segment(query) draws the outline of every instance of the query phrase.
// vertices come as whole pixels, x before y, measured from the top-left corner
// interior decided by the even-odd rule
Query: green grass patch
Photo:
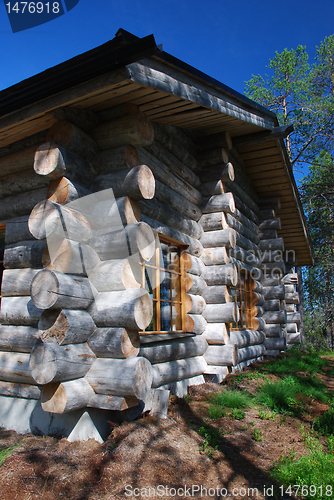
[[[244,410],[236,408],[234,408],[231,410],[230,417],[237,420],[241,420],[245,418],[245,414]]]
[[[297,401],[298,387],[290,377],[277,382],[266,382],[259,388],[257,398],[256,397],[257,402],[277,413],[290,414],[297,415],[301,413],[301,408]]]
[[[230,390],[227,390],[213,394],[210,398],[211,402],[216,406],[228,408],[232,408],[243,409],[248,408],[252,406],[252,399],[249,394],[245,392],[241,392]]]
[[[254,441],[261,442],[263,441],[263,434],[261,430],[254,428],[252,432],[252,438]]]
[[[329,361],[320,357],[320,353],[311,348],[304,351],[297,348],[292,348],[286,356],[285,358],[277,359],[270,361],[263,368],[264,373],[278,374],[276,375],[282,374],[302,372],[306,372],[312,375],[313,374],[318,373],[330,366]]]
[[[0,466],[2,466],[7,457],[8,457],[14,452],[17,447],[18,449],[18,445],[14,445],[16,446],[13,446],[6,448],[2,450],[0,450]]]
[[[334,408],[332,407],[327,411],[322,414],[315,422],[315,429],[320,433],[324,435],[334,435]]]

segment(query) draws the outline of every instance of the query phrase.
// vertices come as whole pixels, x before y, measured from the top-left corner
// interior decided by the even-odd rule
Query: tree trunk
[[[239,309],[236,303],[232,302],[221,304],[207,304],[206,308],[203,314],[204,317],[208,323],[238,323],[240,318],[239,313]]]
[[[204,248],[221,247],[232,248],[236,245],[236,241],[237,233],[232,229],[221,229],[223,230],[205,232],[201,238],[201,242]]]
[[[238,279],[238,275],[237,268],[231,264],[225,265],[218,265],[210,266],[206,267],[203,273],[202,277],[206,282],[208,286],[215,285],[226,285],[235,287],[237,283]]]
[[[41,396],[41,392],[40,388],[35,385],[7,382],[0,381],[0,394],[1,396],[18,398],[39,400]]]
[[[265,334],[261,331],[248,330],[244,330],[238,331],[232,330],[230,333],[230,343],[235,345],[239,348],[247,347],[253,345],[262,344],[265,340]]]
[[[89,246],[79,242],[66,239],[65,239],[54,244],[49,244],[44,253],[44,267],[58,272],[82,276],[90,276],[92,270],[101,262],[96,252]]]
[[[53,180],[49,183],[47,194],[47,199],[52,202],[64,205],[91,194],[91,191],[77,183],[72,182],[72,181],[65,177],[61,177],[61,178]]]
[[[47,310],[43,311],[38,324],[39,332],[41,339],[45,342],[55,342],[62,346],[70,344],[77,344],[86,342],[96,329],[96,327],[91,317],[88,312],[81,310],[57,309],[55,310]]]
[[[203,200],[202,211],[205,215],[206,213],[219,212],[234,213],[235,209],[235,205],[234,198],[233,194],[229,193],[225,193],[218,195],[214,195],[209,198],[206,198]]]
[[[202,315],[192,314],[187,314],[186,317],[186,331],[197,335],[201,335],[204,331],[207,323]]]

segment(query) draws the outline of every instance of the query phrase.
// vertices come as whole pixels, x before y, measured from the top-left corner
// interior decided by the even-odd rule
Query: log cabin
[[[220,382],[228,374],[266,356],[275,355],[299,341],[299,299],[295,266],[313,264],[313,250],[284,141],[293,128],[279,125],[275,114],[160,49],[152,35],[141,39],[121,29],[112,41],[0,92],[0,224],[1,234],[0,390],[0,426],[22,431],[59,432],[71,439],[101,436],[112,411],[135,416],[146,410],[156,415],[165,414],[170,392],[183,397],[189,386],[209,380]]]

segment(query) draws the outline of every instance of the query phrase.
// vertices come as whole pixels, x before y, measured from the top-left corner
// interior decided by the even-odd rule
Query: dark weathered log
[[[252,293],[252,297],[253,303],[254,304],[261,306],[265,303],[265,299],[264,299],[263,295],[253,291]]]
[[[130,145],[125,145],[119,147],[103,151],[100,153],[93,159],[92,164],[94,169],[99,175],[103,174],[107,174],[114,171],[131,168],[140,165],[140,161],[137,149]]]
[[[250,240],[245,237],[241,234],[237,232],[236,233],[236,245],[237,245],[245,250],[249,252],[251,252],[258,257],[260,253],[257,245],[255,244]]]
[[[81,129],[89,133],[91,129],[97,126],[101,121],[98,115],[92,111],[88,109],[79,108],[68,106],[62,106],[51,111],[50,114],[56,119],[60,121],[66,120],[74,124]]]
[[[89,196],[78,200],[70,204],[70,208],[76,209],[85,216],[91,227],[95,230],[106,228],[113,230],[113,228],[122,229],[122,225],[133,224],[140,222],[141,218],[141,212],[138,202],[126,197],[115,199],[112,190],[108,189],[109,190],[100,191]]]
[[[225,148],[229,150],[232,149],[233,146],[231,137],[228,131],[224,131],[209,135],[206,135],[198,138],[196,144],[200,152],[210,150],[214,148]]]
[[[222,345],[230,343],[230,333],[229,326],[224,323],[207,323],[206,328],[202,335],[210,345]]]
[[[192,333],[197,335],[201,335],[204,331],[207,323],[203,316],[198,314],[187,314],[185,324],[186,322],[186,330],[188,333]]]
[[[284,283],[285,288],[285,292],[288,293],[295,293],[296,289],[294,284],[286,284]]]
[[[98,358],[90,369],[85,378],[93,388],[96,393],[100,394],[118,396],[134,396],[141,400],[145,399],[152,386],[152,367],[149,361],[142,357],[133,357],[125,359],[110,359]]]
[[[156,388],[167,384],[197,376],[202,374],[206,371],[207,364],[203,356],[198,356],[189,358],[162,363],[158,363],[152,366],[153,379],[152,384],[152,388]]]
[[[29,366],[29,360],[30,356],[28,353],[0,352],[0,380],[3,381],[21,384],[30,384],[34,385],[36,383],[32,377],[31,372]]]
[[[280,309],[280,299],[273,299],[271,300],[265,300],[264,304],[263,305],[264,310],[269,311],[279,311]]]
[[[5,241],[6,245],[7,245],[24,241],[35,239],[29,230],[28,225],[28,216],[24,216],[11,220],[6,223],[5,236]]]
[[[280,218],[274,218],[272,219],[262,220],[259,225],[259,228],[261,231],[266,230],[271,230],[275,229],[276,230],[280,230],[281,228],[281,222]]]
[[[267,299],[284,299],[285,295],[285,292],[284,285],[277,285],[279,286],[274,286],[264,287],[263,294],[266,300]]]
[[[61,177],[61,178],[53,180],[50,182],[47,193],[47,199],[55,203],[62,205],[69,203],[79,198],[90,195],[91,191],[84,187],[78,184],[71,181],[65,177]]]
[[[225,229],[228,227],[225,223],[225,216],[224,212],[215,212],[213,213],[207,214],[203,214],[199,221],[200,224],[205,232],[208,231],[212,231]]]
[[[156,343],[152,345],[141,346],[139,355],[145,357],[153,364],[160,363],[198,356],[202,356],[208,347],[206,340],[201,336],[194,337],[170,340],[163,342]]]
[[[138,331],[134,330],[127,330],[123,328],[97,328],[88,341],[89,346],[97,357],[108,358],[118,358],[123,359],[136,356],[138,355],[140,348],[140,340]]]
[[[203,199],[202,210],[203,214],[215,212],[219,212],[234,213],[235,211],[235,204],[234,197],[232,193],[223,193],[225,194],[214,195],[208,198]]]
[[[225,148],[215,148],[204,151],[201,151],[198,155],[198,161],[202,171],[206,171],[206,167],[212,166],[223,163],[223,164],[227,164],[229,160],[228,154]]]
[[[202,213],[199,207],[193,203],[187,200],[183,196],[159,181],[157,179],[156,182],[155,197],[162,202],[168,205],[175,210],[179,212],[185,216],[196,221],[200,219]]]
[[[261,252],[261,261],[265,263],[273,263],[279,265],[284,259],[284,253],[280,250],[266,250]]]
[[[292,334],[296,333],[297,331],[298,333],[298,328],[296,323],[287,323],[286,328],[287,333]]]
[[[262,131],[235,137],[234,142],[235,147],[238,148],[256,144],[261,144],[286,138],[294,129],[293,125],[283,125],[283,126],[272,128],[274,129]]]
[[[92,230],[90,225],[86,218],[79,212],[68,207],[46,200],[36,205],[31,213],[28,223],[29,229],[32,235],[37,239],[43,239],[51,235],[55,238],[57,237],[61,240],[65,237],[75,241],[79,241],[84,243],[90,241],[92,237]]]
[[[258,236],[258,226],[250,220],[237,209],[236,209],[234,213],[229,215],[231,215],[244,226],[250,230],[255,236]],[[231,227],[233,223],[226,213],[226,219],[228,224],[231,223]]]
[[[256,280],[253,280],[253,286],[252,290],[256,293],[261,294],[263,294],[263,284]]]
[[[301,341],[301,337],[299,332],[295,332],[297,333],[292,333],[288,335],[287,340],[287,344],[294,345],[292,344],[300,343]]]
[[[187,251],[190,254],[196,256],[200,256],[203,250],[203,246],[198,240],[187,235],[171,227],[160,222],[156,221],[145,215],[143,215],[142,220],[148,224],[157,232],[174,239],[188,246]]]
[[[269,338],[274,337],[281,337],[283,334],[282,328],[280,324],[269,324],[265,326],[264,331],[265,335]]]
[[[278,238],[278,234],[276,230],[272,229],[274,230],[267,230],[259,231],[258,235],[260,240],[270,239],[274,239]]]
[[[269,275],[264,275],[264,277],[262,283],[264,287],[275,287],[281,285],[282,281],[280,276],[267,274]]]
[[[225,265],[210,266],[206,267],[203,273],[202,277],[206,282],[208,286],[215,285],[220,285],[222,284],[232,286],[236,286],[238,280],[238,276],[237,269],[234,265],[229,264]]]
[[[264,344],[267,350],[274,350],[285,351],[286,349],[286,339],[283,337],[279,338],[269,338],[264,341]]]
[[[235,175],[233,166],[231,162],[225,163],[215,164],[211,166],[206,167],[202,172],[200,177],[203,182],[207,182],[211,181],[220,180],[223,182],[227,182],[234,181]]]
[[[6,154],[0,158],[0,167],[1,177],[8,175],[10,175],[14,172],[21,172],[33,167],[34,156],[36,149],[36,145],[28,147],[13,153]]]
[[[42,385],[54,382],[76,379],[84,376],[95,361],[96,357],[87,344],[72,344],[65,346],[60,346],[55,343],[44,343],[39,340],[31,351],[29,364],[32,377],[38,384]]]
[[[184,175],[181,176],[175,172],[175,168],[162,161],[153,154],[146,150],[140,149],[139,154],[143,163],[149,166],[157,180],[171,189],[183,197],[188,201],[196,205],[202,204],[202,194],[186,179]],[[155,149],[159,146],[154,145],[153,149]]]
[[[44,254],[46,246],[46,241],[41,241],[31,240],[12,244],[5,247],[4,256],[4,267],[10,269],[21,268],[40,268],[43,266]]]
[[[287,312],[294,312],[296,311],[296,307],[295,304],[289,304],[285,302],[285,308]]]
[[[265,340],[265,335],[262,331],[246,330],[242,330],[238,331],[232,330],[230,333],[230,343],[235,345],[239,348],[249,347],[247,346],[262,344]]]
[[[225,221],[223,217],[223,228],[228,227],[232,228],[242,235],[244,237],[250,240],[255,244],[258,245],[259,241],[260,241],[258,236],[252,231],[247,227],[245,226],[232,215],[228,214],[225,214]]]
[[[258,225],[259,221],[259,219],[257,215],[254,211],[249,208],[248,204],[244,203],[241,198],[241,195],[237,196],[231,189],[232,193],[228,193],[233,195],[236,209],[238,210],[246,217],[255,224]],[[234,183],[229,183],[229,187],[232,184],[234,185],[234,191],[237,186],[238,185]]]
[[[28,170],[9,175],[5,177],[1,177],[0,192],[0,199],[13,195],[30,191],[34,190],[48,187],[49,181],[40,177],[31,168]]]
[[[287,313],[287,322],[290,323],[295,323],[300,324],[301,322],[301,316],[299,312],[294,312],[296,313]]]
[[[239,360],[238,353],[238,348],[233,344],[228,344],[224,345],[209,345],[205,353],[204,352],[204,357],[208,365],[225,366],[236,366]]]
[[[260,208],[261,209],[265,209],[270,208],[275,210],[279,210],[281,209],[281,205],[280,198],[278,197],[273,197],[269,198],[264,198],[260,199],[258,203]]]
[[[38,324],[39,334],[41,338],[44,342],[55,342],[61,345],[76,344],[86,342],[95,330],[97,328],[88,312],[81,310],[57,309],[55,310],[47,310],[43,311]]]
[[[42,309],[37,308],[29,296],[20,296],[18,297],[3,297],[1,301],[0,323],[8,325],[17,325],[32,326],[37,327],[40,317],[42,313]]]
[[[200,276],[203,272],[205,267],[201,259],[191,255],[187,253],[183,253],[181,257],[181,259],[183,266],[184,271],[189,273],[192,274]]]
[[[0,200],[0,220],[3,220],[15,218],[27,215],[29,215],[34,206],[43,200],[45,200],[47,196],[47,188],[42,188],[22,193],[4,198]]]
[[[293,292],[295,293],[286,293],[285,296],[285,300],[287,304],[299,304],[300,302],[300,300],[298,292]]]
[[[139,106],[130,102],[126,102],[117,105],[106,108],[107,109],[100,110],[98,114],[100,121],[106,122],[120,118],[121,118],[130,114],[139,114]]]
[[[65,121],[57,121],[50,129],[47,136],[47,142],[52,142],[69,151],[74,153],[80,157],[84,158],[90,161],[99,153],[99,148],[92,137],[72,123]]]
[[[154,131],[152,125],[146,116],[142,113],[134,113],[103,123],[95,128],[92,134],[98,145],[103,150],[109,149],[128,144],[130,144],[135,147],[150,145],[153,141],[154,137]]]
[[[239,269],[247,271],[251,276],[252,280],[261,280],[262,278],[262,271],[259,269],[248,264],[238,260],[233,257],[229,257],[229,261],[228,261],[230,265],[233,265]]]
[[[266,350],[266,349],[264,344],[256,345],[242,348],[238,350],[238,354],[239,358],[238,362],[240,363],[247,360],[256,358],[264,355]]]
[[[203,313],[203,315],[207,322],[212,323],[237,323],[240,317],[239,313],[239,309],[236,303],[232,302],[227,303],[219,304],[207,304],[206,308]]]
[[[252,323],[252,328],[257,331],[262,330],[264,330],[266,323],[264,319],[260,317],[255,317],[257,318],[253,318]]]
[[[217,285],[213,286],[207,286],[203,292],[203,297],[207,304],[220,304],[227,303],[232,301],[232,297],[229,292],[228,287],[225,285]]]
[[[286,311],[282,310],[280,311],[266,311],[263,316],[263,318],[266,322],[268,324],[285,324],[287,321],[287,315]]]
[[[94,179],[95,175],[89,163],[74,153],[67,150],[58,143],[49,142],[40,146],[35,153],[34,165],[34,169],[36,173],[49,179],[58,179],[64,176],[71,181],[78,183],[89,188]],[[86,154],[81,157],[87,158]]]
[[[133,258],[125,259],[121,259],[105,261],[99,264],[90,272],[89,277],[90,280],[98,292],[104,292],[120,290],[125,290],[131,288],[140,288],[142,280],[142,273],[143,275],[142,267],[139,263],[139,255],[137,260]]]
[[[6,382],[0,381],[0,395],[3,396],[19,398],[28,399],[32,399],[39,400],[41,395],[41,389],[35,385],[33,385],[18,383]]]
[[[261,267],[261,263],[259,258],[255,254],[244,249],[238,246],[233,247],[235,248],[230,248],[229,251],[229,256],[232,257],[249,265],[252,266],[259,268]]]
[[[224,247],[216,247],[214,248],[205,248],[201,256],[203,263],[207,266],[225,264],[230,263],[230,258],[229,258],[227,249]]]
[[[137,224],[130,224],[123,228],[104,228],[96,231],[94,238],[91,240],[90,245],[96,252],[99,256],[101,260],[108,260],[124,258],[129,255],[139,254],[145,261],[149,261],[153,257],[156,247],[156,241],[153,231],[144,221]]]
[[[143,200],[139,202],[139,205],[142,213],[164,224],[168,224],[177,230],[199,240],[203,233],[203,229],[199,223],[181,214],[177,211],[166,204],[155,198],[151,200]]]
[[[274,209],[270,208],[266,208],[268,209],[261,209],[259,212],[260,221],[261,220],[272,219],[276,218],[276,214]]]
[[[205,279],[204,281],[202,277],[196,275],[188,274],[187,277],[186,281],[185,286],[187,293],[192,294],[197,294],[202,295],[206,287],[206,284]]]
[[[95,300],[89,309],[89,311],[96,325],[100,327],[122,327],[137,330],[144,330],[150,323],[152,317],[153,311],[152,301],[148,293],[142,289],[131,289],[123,291],[105,292],[100,293],[96,296]]]
[[[236,244],[237,234],[233,229],[220,229],[222,230],[205,232],[201,238],[201,242],[204,248],[223,247],[229,248],[233,248]]]
[[[25,353],[30,353],[37,340],[39,336],[39,333],[37,328],[26,326],[0,325],[0,351],[18,352]]]
[[[94,250],[90,246],[74,241],[64,239],[61,241],[57,241],[53,244],[48,244],[48,246],[44,253],[44,257],[43,261],[44,267],[63,273],[84,276],[89,276],[93,269],[100,263],[100,259]]]
[[[88,278],[81,277],[59,273],[55,271],[47,269],[43,269],[36,274],[32,281],[31,288],[31,297],[36,307],[43,309],[57,309],[61,308],[72,309],[87,309],[93,300],[93,292]]]
[[[224,188],[223,184],[221,180],[213,180],[215,181],[203,182],[201,185],[199,189],[200,193],[205,197],[215,195],[219,195],[224,193]]]
[[[152,171],[145,165],[138,165],[138,166],[113,172],[99,177],[94,181],[91,187],[92,191],[98,191],[112,188],[115,197],[117,198],[127,196],[135,200],[146,199],[151,199],[154,197],[155,189],[155,180]]]
[[[35,275],[40,269],[7,269],[3,272],[2,279],[1,294],[3,297],[8,296],[30,296],[30,288],[32,280]]]
[[[283,238],[278,238],[274,239],[271,239],[263,240],[259,242],[259,248],[263,251],[268,251],[279,250],[283,252],[284,252],[284,242]]]

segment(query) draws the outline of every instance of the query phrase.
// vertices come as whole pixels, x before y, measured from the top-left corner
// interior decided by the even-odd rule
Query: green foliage
[[[325,412],[319,417],[317,419],[315,423],[315,429],[322,434],[326,435],[330,435],[334,436],[334,408],[330,408],[329,410]]]
[[[263,441],[263,435],[262,431],[256,428],[254,428],[252,432],[252,438],[254,441],[261,442]]]
[[[301,409],[296,399],[298,393],[298,389],[293,378],[292,377],[288,377],[278,382],[265,382],[259,389],[259,393],[257,397],[257,401],[265,406],[278,413],[283,413],[297,415],[301,413]]]
[[[0,451],[0,466],[2,466],[6,458],[10,456],[14,451],[17,447],[18,446],[14,446],[1,450]]]
[[[237,408],[233,408],[230,414],[230,415],[232,418],[237,420],[241,420],[245,418],[245,412],[242,410]]]
[[[206,453],[209,456],[214,457],[213,450],[217,450],[223,436],[221,432],[217,429],[209,425],[205,424],[198,429],[199,435],[203,437],[203,442],[200,447],[201,451]]]
[[[263,368],[264,372],[278,375],[283,374],[291,374],[299,372],[308,372],[310,375],[315,374],[327,367],[330,363],[327,360],[320,357],[320,353],[315,350],[311,345],[309,348],[304,350],[295,347],[290,350],[286,357],[287,358],[274,359],[266,364]]]
[[[216,405],[210,405],[208,409],[208,412],[211,419],[219,419],[226,415],[226,411],[221,407]]]
[[[258,417],[263,420],[276,420],[277,416],[278,415],[274,412],[269,410],[263,410],[259,409],[258,412]]]
[[[249,394],[230,390],[224,390],[226,391],[219,392],[212,395],[210,399],[215,406],[230,408],[236,408],[240,409],[249,408],[252,404],[252,400]]]

